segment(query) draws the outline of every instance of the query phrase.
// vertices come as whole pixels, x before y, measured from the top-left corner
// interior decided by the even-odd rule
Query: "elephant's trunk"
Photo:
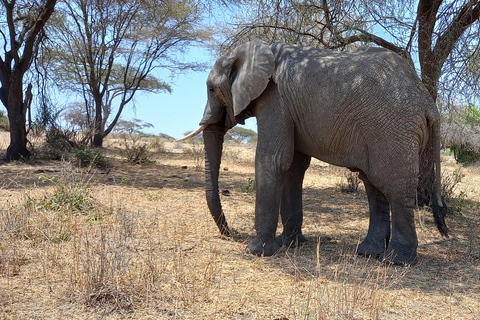
[[[203,131],[203,135],[205,150],[205,160],[206,194],[207,204],[212,215],[222,235],[230,237],[231,236],[231,232],[226,221],[222,208],[220,200],[218,183],[224,136],[226,131],[225,127],[218,124],[211,124]]]

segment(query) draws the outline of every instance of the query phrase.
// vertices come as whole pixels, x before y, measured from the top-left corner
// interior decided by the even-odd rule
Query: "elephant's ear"
[[[242,44],[237,47],[230,56],[232,60],[228,59],[232,62],[230,78],[234,112],[235,116],[239,115],[249,104],[253,100],[259,97],[268,85],[269,80],[273,73],[275,65],[273,53],[269,45],[261,40],[256,40]]]

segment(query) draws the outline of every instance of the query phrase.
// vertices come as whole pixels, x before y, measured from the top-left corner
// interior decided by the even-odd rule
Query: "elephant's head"
[[[205,163],[206,185],[206,194],[208,207],[220,231],[224,235],[230,236],[230,232],[222,210],[218,190],[218,178],[223,145],[223,139],[227,130],[233,127],[238,123],[243,123],[245,117],[243,113],[251,102],[259,97],[267,86],[274,71],[274,57],[270,46],[261,40],[257,40],[240,45],[230,53],[219,58],[212,69],[207,80],[208,100],[200,126],[195,132],[184,138],[188,138],[203,131],[206,158]]]

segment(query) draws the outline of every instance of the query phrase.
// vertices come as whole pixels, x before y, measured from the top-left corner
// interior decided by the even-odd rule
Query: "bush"
[[[470,105],[465,106],[453,106],[442,122],[443,145],[448,146],[453,153],[457,162],[465,164],[471,164],[479,160],[480,160],[480,112],[476,106]]]
[[[452,144],[451,149],[454,155],[455,160],[459,163],[465,164],[467,165],[471,164],[480,160],[480,153],[468,144],[464,143],[464,144],[457,145],[453,145]]]
[[[250,178],[249,177],[247,181],[242,187],[242,191],[245,193],[250,193],[254,191],[255,191],[255,179]]]
[[[45,131],[45,143],[43,147],[36,151],[37,154],[48,159],[57,160],[67,159],[75,146],[76,146],[75,139],[75,133],[71,131],[53,128]],[[38,128],[37,126],[36,132]]]
[[[141,141],[141,137],[138,135],[127,134],[129,135],[124,135],[123,142],[124,150],[123,148],[122,154],[126,159],[128,163],[133,164],[140,164],[150,162],[150,154],[148,151],[148,144]]]
[[[165,141],[161,140],[161,138],[159,137],[155,137],[150,143],[150,148],[154,150],[159,153],[166,153],[168,152],[165,144]]]
[[[343,180],[338,183],[338,186],[341,192],[346,193],[357,193],[361,180],[359,179],[357,174],[352,172],[347,173],[344,177],[346,181]]]
[[[193,157],[195,163],[195,167],[196,171],[202,171],[204,168],[205,156],[205,152],[204,145],[198,142],[193,142],[190,147],[184,148],[183,152],[186,154],[191,154]]]
[[[34,125],[30,134],[34,137],[45,135],[45,145],[35,152],[42,157],[53,160],[59,160],[70,159],[73,151],[75,157],[76,149],[83,149],[88,142],[89,134],[82,132],[77,132],[73,130],[59,128],[57,127],[52,127],[48,129],[39,125]]]
[[[464,204],[465,193],[461,192],[457,194],[457,187],[464,177],[459,168],[452,172],[452,174],[442,174],[442,188],[441,192],[444,200],[448,205],[448,212],[452,214],[459,214],[462,212],[462,208]]]
[[[82,147],[73,149],[73,153],[79,167],[85,167],[90,169],[93,168],[104,168],[108,167],[108,163],[104,155],[104,150],[100,148]]]
[[[2,110],[0,110],[0,130],[7,131],[9,131],[9,120],[8,118]]]
[[[42,200],[38,201],[31,198],[26,202],[28,202],[52,211],[73,212],[88,212],[93,206],[93,200],[91,196],[91,191],[88,179],[79,179],[71,169],[68,171],[64,171],[58,176],[54,176],[50,178],[42,177],[38,178],[44,183],[53,183],[53,191],[45,195]]]

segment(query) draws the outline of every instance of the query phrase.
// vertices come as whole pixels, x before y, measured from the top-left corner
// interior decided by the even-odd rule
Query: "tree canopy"
[[[225,138],[226,141],[230,140],[236,142],[240,143],[244,143],[255,142],[257,139],[257,134],[255,131],[241,127],[236,126],[228,131]]]
[[[253,38],[261,38],[269,42],[282,41],[338,50],[360,45],[374,45],[383,47],[393,51],[404,57],[417,67],[420,76],[433,98],[437,99],[439,92],[443,99],[454,98],[461,98],[465,100],[478,100],[480,90],[478,78],[480,26],[480,1],[466,0],[461,1],[433,0],[363,1],[328,0],[266,0],[261,2],[253,1],[244,2],[246,7],[245,13],[238,16],[235,30],[227,34],[229,40],[227,46]]]
[[[194,0],[175,1],[171,0],[134,0],[130,1],[114,0],[74,0],[64,2],[58,7],[58,11],[51,29],[52,41],[49,60],[45,62],[52,67],[59,89],[69,91],[84,100],[86,120],[91,129],[94,145],[101,146],[104,137],[110,133],[118,121],[125,106],[131,102],[138,91],[150,92],[171,91],[170,85],[159,78],[155,71],[160,68],[180,71],[187,69],[195,69],[200,66],[195,63],[185,63],[175,56],[189,45],[209,38],[209,32],[200,26],[202,12]]]
[[[54,91],[70,98],[65,118],[81,130],[88,133],[94,145],[101,146],[104,137],[110,133],[118,122],[125,107],[133,104],[139,92],[156,93],[171,90],[170,80],[160,77],[159,70],[169,70],[173,73],[201,69],[201,64],[183,61],[181,53],[187,48],[214,38],[220,43],[220,50],[253,38],[260,38],[270,42],[279,40],[335,50],[342,50],[363,46],[380,46],[393,51],[410,61],[443,113],[449,113],[451,107],[473,105],[476,109],[480,104],[480,0],[398,0],[394,1],[294,0],[234,1],[174,0],[60,0],[2,0],[0,10],[0,40],[3,48],[0,54],[0,99],[7,109],[10,126],[11,143],[7,153],[8,160],[28,155],[26,122],[32,101],[41,109],[47,104],[45,100],[35,102],[34,95]],[[36,72],[50,78],[50,85],[39,88],[30,75]],[[206,18],[206,13],[215,16],[222,15],[227,9],[231,10],[222,26],[213,18]],[[216,31],[206,25],[215,23],[219,26]],[[30,70],[34,61],[41,70]],[[239,135],[236,139],[244,139],[240,133],[232,132]]]

